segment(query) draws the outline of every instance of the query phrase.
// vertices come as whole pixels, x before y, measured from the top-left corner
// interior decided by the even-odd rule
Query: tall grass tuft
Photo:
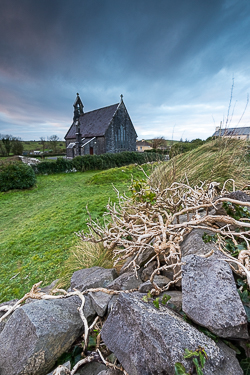
[[[215,181],[223,183],[228,179],[234,179],[237,183],[237,188],[241,188],[248,182],[250,175],[250,168],[247,145],[246,141],[239,140],[228,138],[218,138],[186,153],[176,156],[169,161],[162,164],[153,172],[150,179],[153,186],[159,186],[163,189],[175,182],[188,182],[193,186],[200,183],[200,181],[205,181],[210,182]]]
[[[65,261],[58,285],[56,286],[65,289],[70,286],[70,280],[73,273],[78,270],[85,268],[90,268],[96,266],[107,268],[113,268],[112,252],[104,248],[102,243],[96,243],[84,242],[79,239],[79,244],[72,248],[70,252],[69,258]]]

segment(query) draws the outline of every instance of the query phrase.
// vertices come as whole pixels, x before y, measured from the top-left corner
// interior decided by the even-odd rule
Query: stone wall
[[[131,120],[125,106],[123,102],[122,102],[113,118],[109,127],[106,132],[105,136],[106,144],[106,153],[115,153],[125,151],[136,151],[136,139],[137,135]]]

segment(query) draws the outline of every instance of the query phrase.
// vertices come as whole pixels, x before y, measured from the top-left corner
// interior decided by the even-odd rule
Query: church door
[[[90,155],[93,155],[93,147],[90,147]]]

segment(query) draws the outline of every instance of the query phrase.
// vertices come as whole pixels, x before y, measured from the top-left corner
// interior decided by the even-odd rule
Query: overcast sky
[[[20,137],[26,141],[57,134],[62,140],[72,122],[73,114],[73,103],[78,91],[83,102],[85,112],[120,102],[121,93],[140,140],[163,136],[167,139],[205,139],[210,136],[222,120],[226,126],[250,126],[250,104],[246,109],[242,119],[250,87],[250,0],[244,0],[31,0],[0,0],[0,134],[9,134]],[[230,108],[230,97],[234,81],[234,87]]]

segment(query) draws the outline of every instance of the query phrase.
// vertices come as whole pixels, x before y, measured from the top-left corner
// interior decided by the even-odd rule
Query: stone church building
[[[73,122],[65,137],[66,143],[67,157],[72,158],[79,155],[97,155],[107,153],[116,153],[124,151],[136,151],[136,141],[137,135],[132,122],[125,106],[122,94],[120,103],[115,104],[99,109],[84,113],[83,108],[84,107],[78,93],[73,108],[74,106],[74,113]]]

